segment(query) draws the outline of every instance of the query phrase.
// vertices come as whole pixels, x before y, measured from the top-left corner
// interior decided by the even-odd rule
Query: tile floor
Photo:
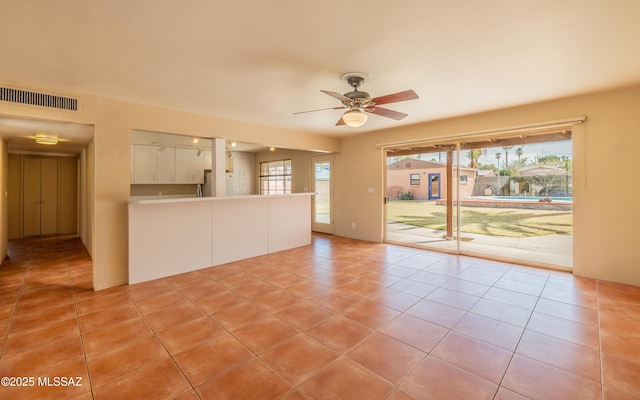
[[[0,376],[14,377],[10,384],[33,385],[0,387],[0,398],[29,399],[348,399],[631,399],[640,397],[640,288],[574,277],[570,274],[316,234],[310,246],[205,269],[160,280],[96,292],[91,291],[91,260],[76,237],[10,241],[10,256],[0,268]],[[56,386],[56,377],[80,378],[80,386]]]

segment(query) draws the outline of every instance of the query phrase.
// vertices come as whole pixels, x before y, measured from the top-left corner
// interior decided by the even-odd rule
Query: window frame
[[[291,159],[282,159],[278,160],[259,162],[259,193],[262,195],[292,194],[291,186],[292,180],[292,170]]]
[[[410,176],[410,186],[420,186],[421,182],[421,180],[420,173],[411,173]],[[417,183],[414,182],[417,181]],[[417,175],[417,179],[416,177]]]

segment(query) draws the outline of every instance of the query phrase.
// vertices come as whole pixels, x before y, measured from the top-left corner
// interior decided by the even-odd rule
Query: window
[[[410,185],[420,185],[420,174],[418,173],[414,174],[410,174]]]
[[[467,184],[468,182],[468,176],[466,175],[460,175],[459,179],[461,184]]]
[[[291,194],[291,174],[292,170],[291,165],[291,159],[287,160],[283,160],[260,163],[260,194]]]

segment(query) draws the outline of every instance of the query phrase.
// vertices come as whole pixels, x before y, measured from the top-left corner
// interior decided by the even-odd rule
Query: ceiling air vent
[[[0,87],[0,101],[4,101],[23,104],[40,106],[45,107],[65,110],[78,111],[78,99],[53,95],[49,94],[35,92],[4,87]]]

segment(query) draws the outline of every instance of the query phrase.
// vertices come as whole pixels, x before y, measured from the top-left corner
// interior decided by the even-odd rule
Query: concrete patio
[[[556,234],[521,238],[515,238],[477,234],[463,233],[460,248],[462,254],[482,256],[526,264],[542,266],[566,270],[571,270],[573,263],[572,251],[573,243],[573,236]],[[457,241],[443,238],[444,231],[419,227],[397,222],[388,221],[386,241],[392,243],[401,244],[451,252],[457,250]]]

